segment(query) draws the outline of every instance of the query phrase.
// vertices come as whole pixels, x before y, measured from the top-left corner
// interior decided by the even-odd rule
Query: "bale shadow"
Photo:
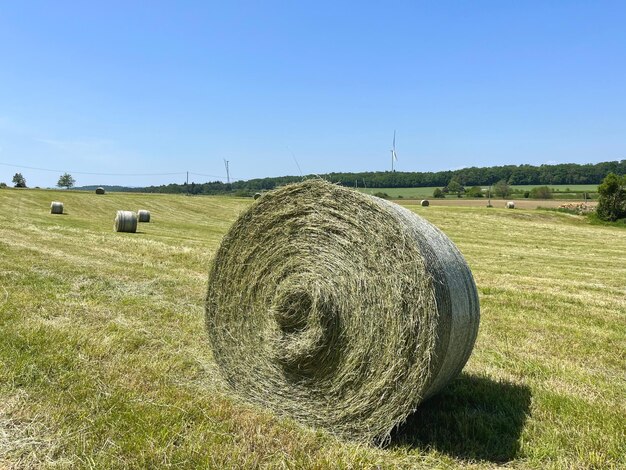
[[[423,403],[397,430],[392,433],[390,447],[403,447],[432,448],[460,459],[483,460],[500,463],[506,462],[516,457],[520,447],[520,437],[526,420],[530,413],[531,393],[527,386],[504,382],[498,382],[487,378],[462,374],[440,393]]]

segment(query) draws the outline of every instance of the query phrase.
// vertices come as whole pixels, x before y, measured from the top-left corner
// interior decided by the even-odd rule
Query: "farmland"
[[[229,224],[251,203],[250,199],[114,193],[101,196],[86,192],[2,189],[0,199],[0,468],[152,468],[156,467],[193,468],[398,468],[431,467],[489,468],[504,463],[513,468],[616,468],[626,466],[626,352],[626,229],[592,224],[582,217],[536,210],[450,206],[406,206],[431,221],[453,239],[472,268],[481,299],[481,327],[474,352],[461,376],[436,397],[423,404],[383,449],[353,444],[236,401],[221,382],[204,331],[203,304],[209,262]],[[151,211],[152,220],[135,234],[113,232],[113,220],[117,209]],[[65,215],[49,214],[52,200],[64,201]]]
[[[359,190],[367,194],[373,195],[379,192],[386,193],[390,198],[419,199],[432,198],[435,187],[416,187],[414,188],[359,188]],[[596,195],[598,185],[547,185],[553,190],[555,198],[562,199],[583,199],[582,193],[591,193],[590,197]],[[514,192],[512,198],[522,198],[525,191],[529,191],[536,187],[542,185],[512,185],[511,187]],[[456,196],[449,195],[448,198],[456,198]],[[486,190],[488,186],[481,187]]]

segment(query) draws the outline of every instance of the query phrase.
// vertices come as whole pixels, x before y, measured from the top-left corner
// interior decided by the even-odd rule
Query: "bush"
[[[445,194],[444,193],[440,188],[436,188],[433,193],[433,197],[436,198],[445,198]]]
[[[483,197],[483,192],[481,187],[479,186],[474,186],[466,190],[466,197],[478,198]]]
[[[597,209],[597,214],[600,219],[613,222],[626,217],[626,176],[621,177],[613,173],[609,173],[598,187],[599,199]]]
[[[373,194],[376,198],[377,197],[385,199],[389,199],[389,195],[387,193],[383,192],[377,192]]]
[[[530,197],[534,199],[552,199],[553,197],[552,190],[547,186],[540,186],[542,187],[537,187],[533,188],[530,192]]]
[[[0,189],[6,188],[7,186],[7,184],[3,182],[0,182]]]
[[[525,191],[524,194],[524,198],[529,198],[530,196],[530,191]]]

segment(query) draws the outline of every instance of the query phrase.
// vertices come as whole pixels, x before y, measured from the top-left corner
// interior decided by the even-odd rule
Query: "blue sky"
[[[0,8],[0,180],[9,183],[16,170],[22,172],[29,186],[55,186],[59,173],[12,166],[72,171],[79,185],[100,184],[145,185],[184,181],[186,170],[195,183],[225,177],[223,158],[229,160],[233,179],[299,174],[294,155],[303,173],[389,170],[393,130],[397,130],[398,171],[433,171],[472,166],[531,163],[596,162],[626,158],[626,3],[622,1],[542,1],[518,2],[488,1],[376,2],[199,2],[4,2]]]

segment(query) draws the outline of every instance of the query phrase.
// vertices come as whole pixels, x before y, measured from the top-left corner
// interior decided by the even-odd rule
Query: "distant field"
[[[455,241],[472,268],[481,299],[481,325],[476,347],[463,373],[439,395],[425,402],[384,448],[357,445],[277,417],[233,398],[220,380],[204,331],[203,308],[209,261],[230,224],[252,201],[246,198],[113,193],[101,196],[86,192],[0,189],[0,468],[319,468],[534,468],[626,468],[626,425],[626,229],[588,224],[585,218],[552,212],[498,208],[407,205],[431,221]],[[149,209],[153,219],[136,234],[114,233],[113,222],[117,209]],[[67,215],[50,215],[51,200],[64,201]]]
[[[561,199],[551,199],[547,200],[519,198],[515,197],[511,197],[506,199],[491,199],[491,204],[493,208],[505,208],[507,201],[514,201],[516,209],[557,208],[568,201]],[[435,206],[476,207],[486,207],[488,203],[487,198],[478,198],[472,199],[460,198],[435,199],[429,198],[429,203],[431,207]],[[410,206],[419,205],[420,200],[406,200],[403,204]],[[588,205],[592,207],[596,206],[597,202],[588,202]]]
[[[550,188],[556,191],[561,192],[597,192],[598,186],[597,184],[593,184],[589,185],[546,185]],[[513,185],[512,187],[517,190],[529,191],[535,187],[542,186],[544,185]]]
[[[436,187],[419,187],[415,188],[357,188],[362,192],[372,195],[376,193],[381,192],[388,194],[392,198],[397,198],[400,196],[405,199],[418,199],[431,198]]]
[[[378,192],[386,193],[391,198],[395,199],[401,197],[404,199],[423,199],[425,198],[432,199],[434,190],[438,187],[419,187],[415,188],[357,188],[362,192],[369,194],[374,194]],[[591,193],[597,192],[597,185],[547,185],[556,192],[555,198],[572,199],[581,199],[580,193],[586,192]],[[532,188],[543,185],[515,185],[511,188],[521,191],[530,191]],[[447,196],[447,199],[452,199],[454,196]],[[483,185],[482,189],[489,189]]]

